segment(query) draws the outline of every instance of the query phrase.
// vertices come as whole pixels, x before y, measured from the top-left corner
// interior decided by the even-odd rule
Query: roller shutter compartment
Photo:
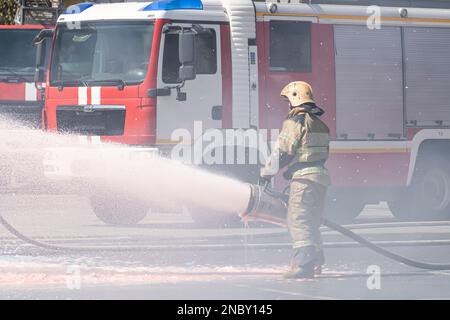
[[[370,30],[365,26],[342,26],[334,26],[335,43],[336,85],[336,126],[338,139],[379,140],[398,139],[403,137],[404,114],[403,109],[403,74],[402,63],[401,30],[397,27],[384,27],[379,30]]]

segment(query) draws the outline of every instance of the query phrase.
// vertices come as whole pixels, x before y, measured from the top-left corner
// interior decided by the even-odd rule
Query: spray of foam
[[[93,193],[100,192],[116,198],[124,198],[153,206],[170,208],[181,205],[198,208],[209,209],[213,212],[226,212],[233,213],[245,211],[250,194],[250,188],[245,184],[227,177],[213,174],[206,171],[157,156],[134,158],[130,156],[132,149],[123,145],[111,144],[90,145],[80,143],[79,136],[54,134],[25,128],[15,123],[4,119],[0,119],[0,160],[8,170],[18,172],[26,172],[26,180],[36,185],[43,184],[47,185],[49,177],[43,175],[45,159],[50,156],[53,165],[69,168],[67,172],[60,173],[58,177],[58,189],[64,190],[63,184],[68,190],[74,190],[72,181],[81,182],[83,192]]]

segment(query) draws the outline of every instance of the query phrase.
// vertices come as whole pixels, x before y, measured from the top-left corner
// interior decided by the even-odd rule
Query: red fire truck
[[[11,130],[10,124],[14,123],[24,125],[28,127],[41,128],[41,116],[43,108],[43,101],[35,85],[34,79],[36,51],[32,44],[33,39],[44,27],[40,25],[2,25],[0,29],[0,71],[0,117],[2,122],[0,130]],[[0,192],[8,192],[23,189],[29,179],[30,171],[35,167],[29,166],[30,158],[26,151],[16,148],[12,150],[2,149],[1,153],[2,165],[0,171]],[[17,134],[15,130],[9,134]],[[16,156],[20,151],[21,157]]]
[[[10,26],[0,26],[0,40],[2,44],[0,48],[0,114],[6,115],[25,122],[34,127],[40,127],[43,103],[36,89],[34,81],[36,51],[32,44],[33,38],[45,27],[38,25],[14,25]]]
[[[0,26],[0,64],[0,113],[32,127],[41,128],[41,117],[43,106],[42,96],[37,92],[34,79],[35,69],[36,50],[33,44],[33,40],[45,26],[54,26],[63,1],[55,0],[50,1],[36,0],[32,1],[28,0],[19,0],[15,21],[16,25],[4,25]]]
[[[249,132],[253,130],[278,129],[288,110],[278,94],[283,86],[294,80],[303,80],[312,84],[317,102],[326,112],[323,118],[332,131],[331,156],[327,164],[332,177],[329,206],[330,215],[352,218],[358,215],[366,204],[387,201],[394,215],[402,219],[450,218],[450,5],[440,1],[398,1],[394,7],[391,1],[345,1],[271,2],[244,0],[161,0],[157,1],[103,4],[83,3],[71,7],[59,18],[55,32],[49,73],[46,79],[40,73],[37,80],[46,80],[44,119],[46,130],[77,133],[98,141],[109,141],[141,146],[167,154],[179,143],[179,128],[191,134],[191,143],[199,137],[194,131],[201,121],[202,131],[211,130]],[[254,166],[232,166],[227,166],[247,174],[246,180],[252,180],[258,173]],[[244,142],[244,152],[252,152]]]
[[[0,116],[5,122],[19,124],[33,128],[42,128],[42,113],[44,105],[42,95],[36,88],[36,84],[34,80],[36,60],[36,49],[33,45],[33,40],[44,28],[54,25],[60,9],[58,0],[50,2],[39,0],[21,0],[17,2],[18,6],[15,19],[15,25],[0,25]],[[12,151],[3,149],[1,154],[2,164],[0,179],[0,188],[2,192],[22,189],[24,185],[30,185],[29,173],[37,167],[29,164],[34,161],[27,151],[15,146]],[[11,131],[10,135],[21,134],[16,131]],[[42,64],[48,60],[42,55]],[[12,128],[7,124],[8,130]]]

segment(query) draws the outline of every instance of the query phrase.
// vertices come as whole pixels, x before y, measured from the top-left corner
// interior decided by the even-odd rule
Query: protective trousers
[[[327,189],[327,186],[311,180],[295,178],[290,182],[290,191],[288,209],[288,214],[287,218],[289,231],[293,240],[293,248],[295,249],[307,246],[315,246],[317,251],[322,251],[322,237],[319,229],[322,223],[324,206]]]

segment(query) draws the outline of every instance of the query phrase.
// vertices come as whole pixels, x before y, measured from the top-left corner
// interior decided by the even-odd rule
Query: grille
[[[124,132],[125,116],[126,111],[124,106],[61,106],[57,108],[57,126],[58,132],[84,135],[115,136],[123,135]]]

